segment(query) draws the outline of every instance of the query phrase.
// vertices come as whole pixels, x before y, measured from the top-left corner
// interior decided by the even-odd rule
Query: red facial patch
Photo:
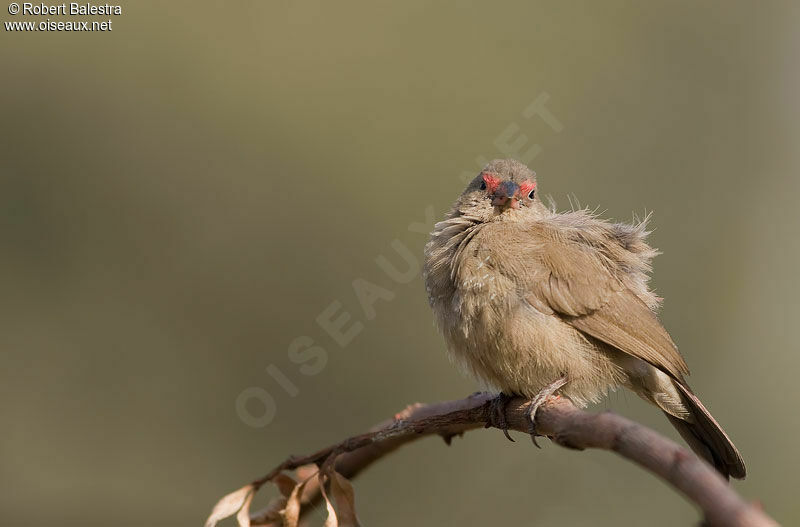
[[[527,197],[531,191],[536,188],[536,183],[529,180],[525,180],[519,185],[520,191],[521,196]]]
[[[486,185],[487,191],[489,193],[494,193],[499,185],[501,181],[499,177],[492,173],[485,172],[481,174]]]

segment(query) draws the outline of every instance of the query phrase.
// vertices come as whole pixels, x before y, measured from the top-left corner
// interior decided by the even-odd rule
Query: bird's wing
[[[523,232],[529,243],[513,244],[527,248],[510,256],[517,259],[520,265],[514,265],[512,269],[517,286],[528,302],[541,311],[556,315],[580,331],[635,357],[642,359],[678,379],[690,371],[672,340],[651,309],[615,276],[615,264],[598,247],[573,238],[566,238],[552,232]]]

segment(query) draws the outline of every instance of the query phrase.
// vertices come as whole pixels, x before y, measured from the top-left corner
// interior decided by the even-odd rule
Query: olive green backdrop
[[[412,402],[459,398],[481,388],[449,363],[430,316],[421,279],[398,285],[374,261],[382,254],[402,271],[404,263],[391,244],[396,239],[419,259],[427,236],[408,230],[409,223],[425,221],[426,206],[441,216],[460,191],[462,173],[477,174],[480,158],[533,155],[542,194],[551,194],[563,209],[576,200],[621,221],[654,210],[652,242],[665,253],[656,259],[654,286],[665,299],[662,317],[692,367],[691,383],[739,446],[749,466],[748,480],[733,485],[788,525],[800,521],[796,482],[800,353],[797,346],[800,164],[798,4],[791,2],[639,2],[349,3],[276,1],[241,3],[127,1],[108,33],[13,33],[0,29],[0,356],[0,524],[13,526],[200,525],[218,497],[263,473],[290,453],[301,454],[365,429]],[[693,507],[653,477],[608,453],[533,448],[523,435],[512,445],[498,431],[474,432],[446,447],[438,438],[419,442],[378,463],[355,481],[359,513],[365,525],[537,525],[689,525],[697,521]],[[335,300],[364,329],[342,348],[314,319]],[[621,391],[603,404],[676,437],[659,412]],[[319,372],[292,361],[287,350],[297,336],[308,336],[325,351],[327,362]],[[374,319],[368,320],[352,290],[356,278],[387,288],[395,298],[376,301]],[[235,405],[242,393],[272,398],[275,414],[266,427],[248,425],[268,409],[254,399]],[[522,113],[540,95],[561,127]],[[42,19],[9,15],[4,4],[1,21]]]

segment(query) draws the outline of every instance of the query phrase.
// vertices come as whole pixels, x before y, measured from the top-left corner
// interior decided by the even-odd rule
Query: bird
[[[463,191],[442,221],[436,223],[424,250],[423,277],[435,320],[451,356],[475,377],[499,391],[500,415],[509,397],[523,396],[531,399],[529,419],[535,443],[535,410],[551,396],[567,398],[579,408],[595,403],[622,385],[660,409],[693,451],[717,469],[724,478],[745,478],[745,462],[729,437],[687,384],[688,366],[656,314],[662,300],[648,286],[652,258],[660,253],[646,242],[648,218],[632,224],[609,222],[587,209],[559,212],[541,202],[535,172],[514,159],[497,159],[488,163]]]

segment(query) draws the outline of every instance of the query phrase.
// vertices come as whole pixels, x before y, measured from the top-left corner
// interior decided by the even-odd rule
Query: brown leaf
[[[281,513],[284,523],[284,527],[298,527],[301,508],[301,500],[305,486],[314,476],[313,474],[312,476],[304,480],[293,489],[289,497],[285,508]]]
[[[297,468],[296,471],[297,479],[301,481],[310,478],[318,472],[319,468],[316,464],[312,463],[304,465]]]
[[[340,474],[334,470],[331,475],[331,494],[336,506],[336,511],[338,522],[338,527],[359,527],[360,525],[355,511],[354,494],[354,490],[350,482]]]
[[[282,495],[287,498],[290,496],[293,490],[297,485],[297,481],[291,477],[283,473],[279,473],[272,481],[277,487],[281,494]]]
[[[281,526],[283,522],[281,515],[287,504],[287,498],[282,496],[278,497],[275,497],[270,501],[266,507],[250,515],[251,525],[270,525]]]
[[[250,516],[249,512],[251,503],[255,493],[254,491],[248,494],[238,512],[236,517],[239,527],[250,527]]]
[[[320,490],[325,501],[327,510],[327,516],[323,527],[339,527],[337,515],[334,507],[325,490],[324,481],[320,481]],[[322,480],[322,476],[320,479]]]
[[[221,498],[214,507],[205,524],[205,527],[215,527],[219,521],[235,514],[245,506],[249,509],[249,504],[255,489],[252,485],[247,485]]]

